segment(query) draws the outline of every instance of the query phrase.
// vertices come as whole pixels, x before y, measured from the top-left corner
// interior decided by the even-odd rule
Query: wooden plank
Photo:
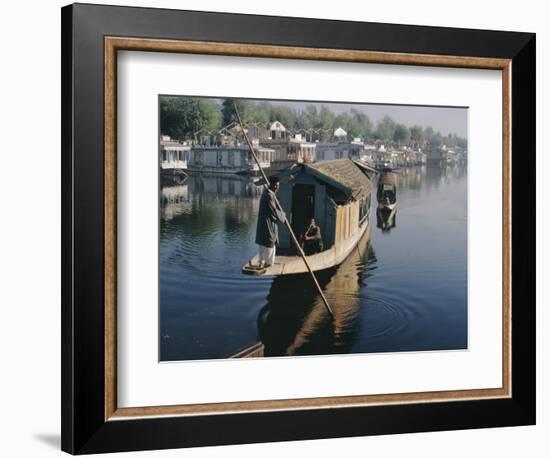
[[[235,354],[229,357],[232,358],[243,358],[264,357],[264,346],[262,342],[257,342],[257,343],[241,350]]]

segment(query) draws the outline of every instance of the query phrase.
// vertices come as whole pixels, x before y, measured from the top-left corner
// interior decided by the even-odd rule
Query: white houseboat
[[[300,134],[296,134],[294,138],[289,141],[287,149],[287,160],[297,163],[311,163],[315,162],[316,158],[316,144],[314,143],[305,141]]]
[[[342,142],[320,143],[316,143],[316,161],[324,161],[342,159],[362,160],[365,161],[367,154],[363,142],[359,139],[355,139],[351,142]]]
[[[185,178],[189,160],[191,147],[185,143],[179,142],[171,139],[167,136],[162,136],[160,142],[160,153],[159,164],[162,178],[165,179],[167,178],[174,181],[179,182]]]
[[[209,146],[198,145],[191,148],[188,166],[188,170],[195,172],[217,173],[259,174],[259,169],[247,145],[231,145]],[[274,150],[272,149],[261,147],[256,144],[254,149],[261,165],[265,169],[269,168],[273,159]]]
[[[183,170],[187,169],[191,147],[187,144],[172,140],[167,136],[163,136],[160,143],[161,147],[160,162],[160,168],[163,170]]]

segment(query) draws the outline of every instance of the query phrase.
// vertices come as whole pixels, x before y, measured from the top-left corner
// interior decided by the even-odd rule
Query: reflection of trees
[[[334,320],[329,316],[309,276],[305,275],[281,276],[275,278],[267,298],[268,302],[261,310],[258,319],[259,337],[265,347],[263,356],[304,355],[349,353],[357,338],[359,322],[360,304],[359,296],[361,285],[370,263],[374,262],[374,255],[366,235],[346,260],[337,268],[317,273],[317,277],[334,312]]]

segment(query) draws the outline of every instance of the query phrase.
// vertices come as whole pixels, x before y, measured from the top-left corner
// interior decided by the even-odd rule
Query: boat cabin
[[[259,170],[257,165],[247,145],[233,145],[207,146],[197,145],[192,147],[188,167],[190,171],[196,171],[214,173],[229,173],[256,174]],[[274,150],[272,149],[255,146],[255,151],[262,168],[266,169],[270,167],[273,158]]]
[[[396,174],[389,169],[385,169],[381,171],[378,179],[377,192],[377,199],[378,203],[388,205],[395,204],[397,197],[397,179]]]
[[[299,163],[313,163],[315,160],[316,143],[307,142],[302,138],[301,134],[297,134],[294,138],[290,140],[288,144],[287,155],[287,159]]]
[[[321,231],[324,250],[328,250],[357,236],[368,222],[372,186],[369,171],[358,162],[348,159],[341,159],[308,164],[297,164],[279,173],[280,180],[279,200],[297,237],[303,234],[310,219],[314,218]],[[293,247],[288,231],[281,225],[279,232],[280,251],[292,251]]]
[[[187,169],[191,147],[177,141],[173,141],[165,138],[161,140],[160,161],[160,166],[161,170],[183,170]]]
[[[362,160],[366,155],[363,143],[354,141],[352,142],[319,143],[316,144],[316,161],[332,160],[348,158],[354,160]]]

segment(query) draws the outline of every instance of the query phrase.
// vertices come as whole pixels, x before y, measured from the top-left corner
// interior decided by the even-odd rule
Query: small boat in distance
[[[377,191],[377,200],[378,204],[391,209],[395,208],[396,204],[397,192],[397,177],[395,173],[389,168],[383,168],[378,178]]]
[[[341,264],[348,256],[364,236],[370,237],[369,216],[372,190],[371,171],[360,162],[349,159],[341,159],[308,164],[296,164],[278,173],[281,183],[278,198],[294,232],[299,240],[304,233],[311,218],[315,218],[316,224],[320,228],[324,250],[306,257],[313,271],[324,270]],[[242,272],[251,275],[284,275],[304,273],[308,271],[303,259],[299,256],[287,230],[281,225],[279,229],[279,242],[275,264],[262,269],[257,268],[259,258],[255,257],[243,267]]]
[[[397,176],[391,169],[387,168],[382,170],[378,178],[377,191],[377,201],[378,203],[376,211],[377,223],[377,227],[387,234],[392,229],[396,227],[397,199]]]

